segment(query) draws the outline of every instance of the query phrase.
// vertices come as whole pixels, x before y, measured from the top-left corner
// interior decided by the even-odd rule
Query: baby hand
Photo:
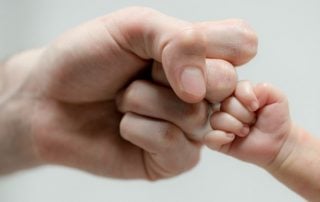
[[[235,157],[241,160],[247,161],[262,166],[266,166],[272,163],[280,151],[290,132],[292,123],[289,114],[288,103],[286,97],[277,89],[269,84],[264,83],[253,86],[247,81],[241,81],[238,84],[233,96],[230,97],[223,101],[219,111],[213,113],[210,120],[213,130],[206,135],[203,143],[212,149],[220,151]]]

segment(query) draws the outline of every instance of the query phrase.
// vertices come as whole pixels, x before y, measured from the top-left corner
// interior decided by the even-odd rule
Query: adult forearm
[[[295,134],[291,134],[292,138],[287,144],[288,147],[292,148],[291,152],[287,156],[283,162],[279,165],[278,169],[270,170],[271,174],[290,188],[294,191],[310,201],[320,201],[320,141],[302,129],[296,127],[292,133]]]
[[[1,74],[0,79],[0,175],[5,174],[29,167],[32,167],[39,164],[39,161],[37,160],[36,153],[30,133],[30,125],[32,100],[29,99],[27,94],[22,90],[35,61],[35,57],[40,53],[36,50],[32,50],[15,56],[0,65],[0,70]]]

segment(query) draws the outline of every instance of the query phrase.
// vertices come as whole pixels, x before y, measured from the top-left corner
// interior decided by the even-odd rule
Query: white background
[[[256,58],[246,66],[239,68],[240,79],[249,79],[255,82],[268,81],[279,87],[289,96],[292,117],[297,123],[316,135],[320,138],[320,81],[319,77],[320,61],[320,0],[301,1],[295,0],[274,0],[264,1],[242,0],[199,0],[195,1],[177,0],[142,1],[104,0],[0,0],[0,58],[4,58],[21,50],[44,45],[69,28],[87,20],[130,5],[147,5],[173,16],[192,21],[221,19],[228,18],[242,18],[249,22],[259,35],[259,52]],[[296,202],[304,200],[293,193],[260,168],[239,161],[208,150],[204,150],[200,164],[190,172],[173,179],[152,183],[141,181],[124,181],[100,178],[86,173],[65,168],[49,166],[0,178],[0,202],[100,202],[104,201],[119,202],[129,201],[150,202],[164,201],[168,202],[219,201],[268,202],[273,201]]]

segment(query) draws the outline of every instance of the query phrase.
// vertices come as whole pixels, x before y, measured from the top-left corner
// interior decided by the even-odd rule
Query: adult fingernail
[[[191,95],[198,98],[204,96],[206,91],[206,86],[203,73],[202,73],[200,69],[195,67],[189,67],[184,69],[181,75],[181,82],[182,90],[190,95]]]

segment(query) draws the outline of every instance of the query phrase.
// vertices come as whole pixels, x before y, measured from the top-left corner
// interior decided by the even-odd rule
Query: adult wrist
[[[34,67],[40,55],[41,49],[27,51],[12,57],[0,66],[1,70],[0,83],[0,174],[7,174],[19,170],[36,166],[41,164],[36,152],[31,133],[31,123],[32,111],[34,103],[30,92],[26,92],[24,86],[28,80]]]

